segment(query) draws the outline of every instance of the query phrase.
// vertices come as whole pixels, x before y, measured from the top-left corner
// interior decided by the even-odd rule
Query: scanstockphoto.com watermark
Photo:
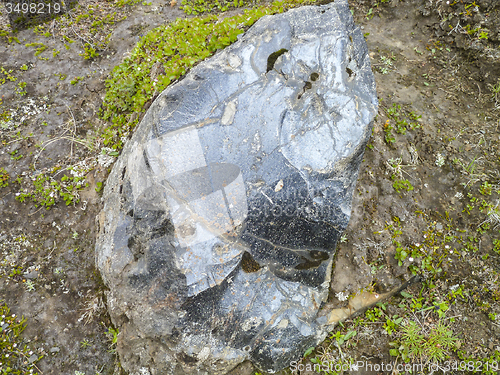
[[[447,361],[440,363],[394,363],[396,362],[386,363],[382,362],[378,363],[374,363],[362,361],[340,362],[342,361],[325,361],[321,363],[303,363],[296,361],[290,362],[290,368],[294,373],[298,371],[306,371],[319,373],[348,371],[353,372],[363,371],[364,372],[368,371],[373,372],[403,373],[403,372],[415,374],[426,372],[433,372],[440,371],[444,373],[459,371],[465,371],[473,373],[481,373],[484,371],[498,371],[500,367],[499,363],[495,361]]]

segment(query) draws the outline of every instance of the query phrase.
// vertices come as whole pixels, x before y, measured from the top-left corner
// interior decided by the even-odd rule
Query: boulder
[[[346,0],[320,6],[309,6],[262,18],[235,43],[197,66],[182,80],[168,88],[154,101],[113,167],[104,191],[104,207],[97,220],[99,227],[96,249],[96,263],[109,290],[107,301],[112,321],[119,330],[118,349],[122,366],[132,374],[225,374],[244,360],[251,360],[260,370],[273,372],[286,367],[301,357],[306,349],[321,342],[329,331],[326,319],[317,315],[328,295],[336,243],[349,222],[352,196],[364,150],[371,133],[372,121],[377,112],[377,97],[366,44],[361,31],[354,24]]]

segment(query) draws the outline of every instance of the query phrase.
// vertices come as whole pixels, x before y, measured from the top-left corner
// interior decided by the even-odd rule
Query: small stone
[[[52,347],[50,350],[51,353],[55,353],[54,354],[59,352],[60,350],[60,348],[58,347]]]
[[[25,273],[24,276],[27,280],[28,279],[34,279],[38,278],[38,271],[31,271],[33,272]]]

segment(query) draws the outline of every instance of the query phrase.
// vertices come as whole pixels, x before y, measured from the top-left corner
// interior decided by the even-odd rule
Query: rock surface
[[[363,34],[354,26],[346,0],[319,7],[304,7],[261,19],[237,42],[196,67],[181,81],[165,90],[152,105],[113,168],[104,192],[105,206],[98,219],[100,229],[96,246],[97,264],[108,287],[108,308],[114,323],[120,331],[118,346],[122,366],[131,373],[172,374],[199,373],[224,374],[247,358],[264,371],[275,371],[283,368],[325,337],[328,328],[325,318],[318,318],[318,312],[327,297],[336,242],[348,223],[358,170],[377,108],[375,86]]]

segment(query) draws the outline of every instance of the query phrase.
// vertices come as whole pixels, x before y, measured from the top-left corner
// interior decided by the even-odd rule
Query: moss
[[[217,11],[220,12],[224,12],[232,8],[236,8],[246,6],[259,4],[260,0],[217,0],[213,1],[199,0],[182,0],[182,4],[181,8],[186,14],[191,15],[195,15],[204,13]]]

